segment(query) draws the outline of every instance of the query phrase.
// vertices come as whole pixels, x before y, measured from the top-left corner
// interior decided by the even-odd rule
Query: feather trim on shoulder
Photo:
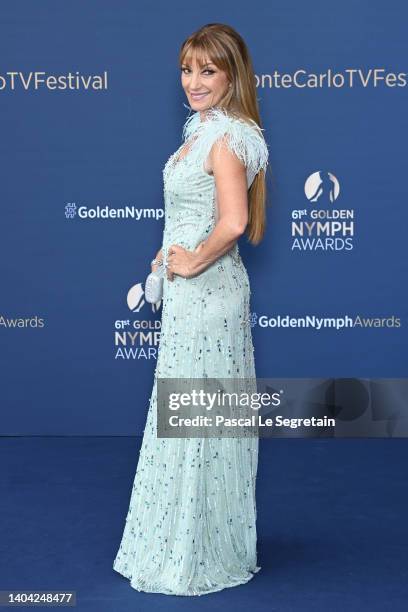
[[[188,116],[183,126],[182,134],[182,138],[185,143],[197,129],[200,124],[200,112],[195,112]]]
[[[201,121],[199,111],[188,117],[183,127],[183,138],[185,142],[192,137],[191,152],[203,163],[210,152],[213,145],[218,142],[220,146],[223,141],[228,147],[244,164],[246,168],[251,168],[256,175],[261,169],[266,170],[269,154],[268,148],[262,133],[264,130],[258,126],[251,118],[250,122],[244,120],[231,114],[225,109],[217,107],[212,107],[206,111],[205,120]]]

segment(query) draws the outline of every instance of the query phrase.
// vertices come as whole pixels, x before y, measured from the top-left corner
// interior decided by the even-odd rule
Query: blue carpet
[[[261,440],[257,486],[259,573],[247,584],[199,597],[181,597],[137,592],[112,567],[124,525],[141,439],[117,437],[1,437],[1,553],[0,590],[76,590],[77,610],[105,612],[192,610],[270,612],[338,611],[405,612],[408,607],[408,582],[407,479],[408,445],[405,439],[291,439]]]

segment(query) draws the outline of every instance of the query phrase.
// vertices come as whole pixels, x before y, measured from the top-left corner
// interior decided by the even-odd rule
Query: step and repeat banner
[[[251,318],[257,377],[340,379],[404,379],[407,375],[407,135],[407,6],[402,2],[343,2],[330,5],[314,2],[234,3],[207,2],[205,6],[181,3],[73,2],[62,5],[51,1],[3,3],[0,40],[1,262],[0,338],[1,346],[1,435],[134,435],[143,433],[160,339],[161,310],[144,301],[144,284],[153,257],[161,245],[164,220],[162,170],[169,156],[181,145],[181,129],[188,115],[177,60],[182,41],[205,23],[229,23],[244,37],[252,55],[263,127],[269,150],[267,229],[263,242],[255,248],[242,236],[239,249],[251,281]]]

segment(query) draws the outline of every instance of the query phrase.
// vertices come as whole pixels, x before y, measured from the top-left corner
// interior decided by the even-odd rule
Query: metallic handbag
[[[145,283],[145,300],[149,303],[155,304],[161,300],[163,296],[163,287],[165,271],[165,267],[161,260],[158,267],[156,271],[150,273],[147,277]]]

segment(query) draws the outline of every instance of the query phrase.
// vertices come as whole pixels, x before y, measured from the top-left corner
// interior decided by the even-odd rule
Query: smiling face
[[[191,108],[195,111],[199,111],[203,112],[213,106],[217,105],[227,92],[230,84],[226,72],[222,71],[213,63],[208,58],[204,59],[204,66],[200,66],[195,55],[190,58],[186,58],[181,65],[181,82]]]

